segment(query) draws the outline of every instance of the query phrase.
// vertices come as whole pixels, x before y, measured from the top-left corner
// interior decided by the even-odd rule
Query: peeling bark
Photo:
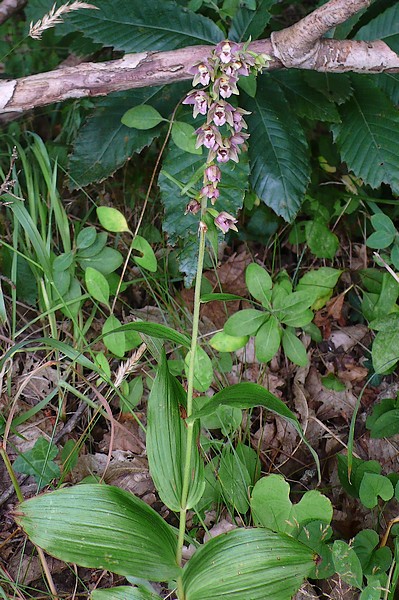
[[[100,96],[117,91],[171,83],[191,79],[189,68],[194,64],[205,59],[213,47],[207,46],[194,46],[174,51],[127,54],[122,59],[100,63],[85,63],[11,81],[0,82],[0,115],[14,115],[33,108],[73,98]],[[271,38],[250,43],[250,49],[258,53],[264,53],[272,57],[267,70],[286,68],[310,69],[323,72],[342,73],[351,71],[363,73],[399,72],[399,56],[382,41],[369,42],[320,38],[330,29],[369,5],[372,0],[332,0],[287,29],[272,34]]]

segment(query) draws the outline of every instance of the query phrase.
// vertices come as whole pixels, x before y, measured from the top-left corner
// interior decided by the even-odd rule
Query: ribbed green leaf
[[[317,120],[329,122],[340,122],[340,117],[334,102],[308,84],[302,72],[293,70],[273,73],[272,77],[278,84],[284,92],[288,101],[297,113],[298,115],[313,120]]]
[[[94,590],[90,596],[90,600],[159,600],[161,597],[151,592],[142,586],[140,588],[128,586],[121,586],[114,588]]]
[[[263,32],[269,22],[271,15],[269,12],[269,8],[275,4],[277,0],[259,0],[256,10],[250,10],[244,6],[240,6],[232,21],[228,37],[231,40],[237,42],[247,42],[250,38],[253,40],[257,39]]]
[[[181,499],[186,448],[187,427],[180,413],[180,407],[184,407],[186,402],[186,392],[180,383],[169,373],[165,353],[163,352],[158,366],[157,375],[153,384],[148,402],[147,423],[147,452],[151,476],[162,500],[171,510],[179,511],[181,507]],[[193,507],[200,499],[205,488],[204,467],[196,444],[199,433],[199,424],[196,424],[193,438],[191,479],[187,503],[187,508]]]
[[[253,383],[246,383],[235,384],[220,391],[210,398],[204,399],[199,410],[194,413],[188,421],[206,416],[215,412],[220,405],[224,405],[237,408],[253,408],[257,406],[263,406],[268,410],[282,417],[292,424],[305,444],[307,445],[319,470],[319,460],[317,455],[313,449],[306,440],[298,420],[289,408],[276,396],[260,385]]]
[[[288,104],[282,91],[269,76],[258,77],[258,86],[256,98],[246,98],[244,107],[253,113],[247,117],[250,132],[249,151],[251,170],[250,181],[255,191],[260,198],[279,215],[288,221],[292,220],[300,208],[309,179],[310,174],[309,155],[308,148],[304,133],[296,117]]]
[[[97,484],[83,484],[35,497],[20,504],[15,520],[24,530],[32,541],[51,555],[62,560],[90,568],[103,569],[122,575],[131,575],[155,581],[164,581],[176,577],[179,572],[175,557],[177,543],[176,538],[170,527],[153,509],[130,493],[115,487]]]
[[[201,547],[188,562],[183,573],[183,581],[187,600],[219,600],[224,597],[233,600],[262,600],[266,598],[276,600],[290,600],[314,566],[314,556],[312,551],[301,543],[287,536],[262,529],[237,529],[212,539]]]
[[[372,40],[382,40],[392,49],[397,53],[399,50],[399,4],[395,2],[395,4],[380,14],[357,32],[354,39],[367,41]]]
[[[153,0],[146,2],[139,0],[96,0],[96,5],[100,10],[79,11],[79,14],[71,14],[69,20],[82,33],[96,42],[127,52],[160,51],[171,50],[191,45],[206,44],[215,44],[223,39],[223,33],[211,20],[201,15],[196,14],[172,1],[164,0]]]
[[[384,182],[390,185],[395,193],[399,193],[399,167],[398,163],[399,147],[399,138],[397,134],[399,127],[399,115],[387,98],[372,82],[370,78],[362,76],[353,76],[354,96],[340,109],[342,123],[333,126],[333,133],[340,149],[342,158],[353,172],[374,188]]]
[[[305,71],[303,75],[308,84],[316,90],[321,93],[330,101],[340,104],[349,99],[352,94],[352,90],[350,77],[346,74],[330,73],[324,73],[313,71]]]

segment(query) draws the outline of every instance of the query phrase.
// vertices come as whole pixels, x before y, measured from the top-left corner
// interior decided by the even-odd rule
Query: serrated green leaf
[[[352,75],[352,82],[354,92],[353,97],[340,110],[342,123],[332,126],[335,139],[341,151],[342,160],[346,162],[351,170],[374,189],[383,183],[390,185],[395,193],[399,193],[399,170],[397,159],[399,152],[399,140],[396,132],[399,126],[399,115],[385,95],[372,82],[371,78]]]
[[[85,281],[87,289],[90,295],[96,300],[107,305],[108,305],[109,301],[109,285],[104,275],[95,269],[88,267],[85,272]]]
[[[232,315],[225,324],[224,328],[224,332],[231,336],[238,337],[246,335],[254,335],[260,327],[266,320],[269,316],[265,313],[254,309],[244,309]]]
[[[87,37],[106,46],[110,46],[117,50],[131,53],[136,52],[172,50],[192,45],[205,44],[215,44],[223,39],[223,33],[210,19],[186,9],[182,6],[167,0],[153,0],[149,2],[143,2],[139,0],[96,0],[96,5],[100,10],[92,10],[77,14],[73,13],[69,16],[69,21],[81,32]]]
[[[213,600],[224,597],[234,600],[263,600],[267,597],[276,600],[288,600],[297,590],[314,565],[313,552],[298,541],[283,535],[263,529],[237,529],[212,539],[201,547],[188,562],[184,569],[183,580],[186,600]]]
[[[359,29],[353,39],[368,41],[371,40],[380,40],[386,43],[390,48],[396,52],[399,52],[399,7],[397,3],[395,4],[380,14],[366,25]]]
[[[304,77],[308,84],[316,90],[324,95],[329,101],[341,104],[349,99],[353,92],[350,77],[346,74],[328,73],[324,73],[313,71],[305,71]]]
[[[203,155],[202,147],[196,148],[196,143],[197,139],[194,127],[188,123],[181,122],[176,120],[173,124],[171,133],[172,139],[178,148],[185,152],[197,155]]]
[[[298,338],[292,330],[288,329],[284,329],[282,336],[282,344],[284,352],[288,359],[292,361],[296,365],[304,367],[308,364],[308,359],[306,349],[303,344]]]
[[[266,304],[266,305],[270,303],[271,294],[270,291],[272,287],[272,279],[265,269],[255,263],[251,263],[247,268],[245,274],[245,279],[248,290],[253,297],[259,301]]]
[[[313,87],[308,84],[303,74],[298,71],[293,70],[273,73],[272,77],[285,93],[288,101],[294,110],[301,116],[313,120],[338,123],[340,120],[340,116],[334,103],[324,95]]]
[[[153,384],[148,402],[146,446],[151,476],[162,500],[171,510],[179,511],[181,507],[181,500],[183,481],[183,475],[186,452],[187,427],[180,413],[179,406],[185,406],[186,394],[181,384],[169,373],[164,351],[158,366],[156,378]],[[191,470],[190,484],[186,507],[191,508],[198,503],[203,493],[205,484],[203,463],[198,451],[196,440],[199,435],[199,423],[194,425],[194,433],[191,452]]]
[[[134,128],[140,130],[147,130],[153,128],[163,121],[163,116],[152,106],[147,104],[143,104],[131,108],[124,113],[121,119],[122,124],[130,128]]]
[[[99,484],[85,484],[59,490],[30,499],[20,504],[16,520],[34,543],[56,558],[86,567],[106,570],[123,575],[133,575],[154,581],[163,581],[175,578],[180,572],[175,559],[177,543],[175,535],[167,523],[148,505],[128,492],[116,487]]]
[[[58,450],[56,446],[43,437],[39,437],[32,449],[25,452],[17,457],[13,464],[13,469],[17,472],[33,476],[38,484],[39,489],[41,489],[50,483],[54,479],[60,477],[60,469],[53,459],[58,455]]]
[[[256,358],[261,362],[269,362],[275,355],[280,347],[281,339],[281,330],[278,319],[272,314],[269,319],[261,325],[256,334],[255,340]]]
[[[123,357],[125,353],[125,335],[123,331],[114,331],[122,326],[121,322],[113,315],[110,315],[106,320],[103,325],[102,329],[102,333],[105,346],[114,354],[119,357]]]
[[[146,239],[141,236],[136,235],[134,239],[132,245],[133,250],[138,252],[142,255],[133,255],[133,259],[138,265],[147,270],[151,272],[157,272],[157,260],[154,252],[151,246]]]
[[[336,540],[333,545],[333,558],[336,571],[345,582],[352,586],[362,589],[362,583],[363,575],[360,562],[353,548],[341,540]]]
[[[399,73],[381,73],[376,76],[375,82],[382,91],[384,91],[394,104],[397,105],[399,104]]]
[[[309,153],[307,144],[303,130],[290,108],[280,87],[270,78],[266,75],[258,78],[257,96],[253,99],[245,98],[244,107],[252,113],[247,118],[250,133],[249,152],[251,167],[250,181],[257,195],[263,202],[286,220],[291,221],[295,216],[301,205],[310,176]]]
[[[150,130],[140,130],[129,128],[122,124],[121,119],[124,113],[133,106],[142,105],[150,103],[165,116],[172,112],[176,103],[188,88],[188,82],[183,84],[175,84],[171,86],[154,87],[118,92],[96,102],[96,108],[81,129],[75,141],[72,155],[70,159],[70,186],[74,188],[86,185],[94,181],[100,181],[111,175],[119,168],[135,153],[139,152],[145,147],[149,145],[162,129],[162,124]]]
[[[385,502],[389,500],[394,496],[394,489],[390,480],[386,477],[380,474],[370,473],[365,473],[361,482],[359,490],[359,497],[363,505],[367,508],[374,508],[378,503],[378,496],[382,498]]]
[[[271,17],[269,10],[277,0],[260,0],[255,10],[251,10],[241,5],[232,20],[228,36],[228,39],[237,42],[245,42],[250,39],[255,40],[261,35],[269,22]]]

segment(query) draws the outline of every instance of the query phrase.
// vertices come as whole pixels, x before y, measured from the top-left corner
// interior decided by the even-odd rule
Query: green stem
[[[199,234],[199,249],[194,296],[194,301],[191,342],[190,357],[187,380],[187,408],[186,406],[187,417],[191,416],[193,409],[194,376],[196,352],[198,341],[199,322],[200,310],[200,297],[205,248],[206,228],[200,225]],[[177,562],[181,567],[187,516],[187,502],[191,477],[191,465],[194,428],[194,423],[187,424],[186,449],[183,476],[178,540],[176,558]],[[184,591],[181,577],[179,577],[177,583],[177,590],[179,599],[184,600]],[[201,205],[201,217],[205,214],[207,198],[202,198]]]
[[[0,442],[0,455],[4,463],[12,483],[17,497],[20,503],[24,501],[23,495],[16,476],[6,451],[4,447],[3,443]]]

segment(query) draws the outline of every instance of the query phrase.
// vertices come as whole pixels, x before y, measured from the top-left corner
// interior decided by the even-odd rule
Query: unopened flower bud
[[[192,199],[188,204],[185,211],[185,214],[191,213],[192,214],[196,214],[200,211],[201,207],[201,205],[199,201],[195,199]]]

